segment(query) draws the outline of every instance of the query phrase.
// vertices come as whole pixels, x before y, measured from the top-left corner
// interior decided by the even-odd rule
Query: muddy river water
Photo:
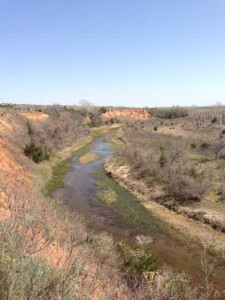
[[[119,240],[123,239],[131,241],[137,234],[150,235],[153,239],[152,245],[152,252],[158,257],[160,266],[164,264],[169,266],[175,271],[182,271],[192,276],[193,280],[196,284],[201,284],[203,276],[201,262],[202,249],[198,244],[185,241],[181,237],[182,235],[153,217],[150,212],[146,210],[134,196],[111,179],[104,173],[104,162],[107,157],[113,155],[112,145],[105,137],[98,137],[91,143],[89,151],[97,154],[98,158],[96,160],[86,164],[80,164],[77,156],[71,157],[71,166],[64,178],[65,187],[54,191],[54,196],[58,198],[68,205],[71,210],[84,216],[89,229],[99,232],[105,231],[112,235],[115,240]],[[218,266],[214,271],[212,279],[216,287],[221,291],[225,289],[225,270],[222,266]],[[116,201],[112,205],[108,205],[102,201],[98,201],[98,193],[101,188],[108,189],[116,195]]]

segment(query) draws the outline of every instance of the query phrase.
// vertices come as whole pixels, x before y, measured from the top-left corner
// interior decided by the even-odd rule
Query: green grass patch
[[[87,144],[74,152],[73,155],[78,157],[79,159],[82,155],[83,156],[89,152],[90,152],[90,147],[92,142],[91,142]]]
[[[67,159],[61,161],[53,167],[52,173],[52,177],[51,178],[47,183],[45,187],[45,195],[49,197],[51,197],[54,190],[64,187],[64,182],[63,178],[64,176],[68,171],[70,167],[69,160]]]
[[[118,129],[118,127],[115,127],[111,128],[105,128],[97,129],[93,130],[91,134],[92,134],[93,138],[101,137],[105,136],[109,134],[111,134],[117,131]]]
[[[202,154],[202,155],[197,153],[193,153],[191,154],[190,155],[190,159],[199,163],[205,163],[213,160],[213,158],[211,156]]]

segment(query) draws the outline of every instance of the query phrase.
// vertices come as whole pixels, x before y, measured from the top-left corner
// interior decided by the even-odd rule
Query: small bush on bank
[[[217,118],[215,116],[211,121],[212,124],[214,124],[218,122]]]
[[[163,168],[167,162],[167,159],[165,155],[164,148],[162,147],[160,147],[160,152],[159,163],[161,168]]]
[[[101,114],[103,114],[108,111],[107,110],[105,107],[101,107],[100,109],[99,107],[99,113]]]
[[[125,273],[126,273],[128,277],[133,278],[137,277],[142,276],[144,272],[148,272],[155,271],[157,268],[157,261],[156,257],[152,254],[149,248],[150,247],[138,246],[134,247],[136,248],[131,248],[131,247],[122,243],[122,244],[119,245],[119,249],[121,254],[124,261],[124,265]]]
[[[179,168],[175,168],[168,178],[166,183],[168,192],[173,196],[176,198],[177,202],[183,203],[183,202],[191,200],[192,201],[200,201],[202,197],[208,189],[209,187],[210,182],[206,180],[201,180],[198,175],[195,175],[196,171],[197,170],[193,169],[193,175],[191,172],[187,173],[187,170],[182,170],[182,167],[177,167]]]
[[[190,149],[196,149],[197,147],[196,143],[191,143],[190,147],[192,148]]]
[[[28,143],[27,143],[24,149],[24,154],[34,161],[34,162],[38,163],[44,160],[48,160],[50,157],[50,153],[49,153],[47,148],[46,145],[42,144],[37,144],[32,140]]]
[[[32,126],[30,122],[27,122],[27,126],[28,132],[29,135],[33,135],[34,133],[33,127]]]
[[[200,145],[200,150],[203,151],[208,150],[210,146],[208,143],[205,142]]]

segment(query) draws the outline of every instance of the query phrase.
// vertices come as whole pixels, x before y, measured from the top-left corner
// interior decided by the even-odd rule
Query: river
[[[134,196],[115,182],[104,173],[104,162],[107,157],[113,155],[112,145],[107,137],[98,137],[91,143],[89,151],[97,154],[98,158],[94,161],[84,164],[80,164],[77,156],[71,157],[71,166],[64,178],[64,188],[58,189],[53,193],[54,197],[58,198],[68,205],[71,210],[84,216],[89,229],[99,232],[105,231],[112,235],[115,240],[119,240],[124,239],[132,242],[135,236],[141,234],[150,236],[154,239],[151,245],[153,253],[159,258],[159,265],[162,266],[165,264],[169,266],[175,271],[184,272],[191,276],[194,283],[198,284],[202,283],[203,274],[201,264],[202,248],[196,243],[181,239],[182,235],[173,228],[169,228],[159,220],[155,219],[150,212],[146,210]],[[212,279],[216,288],[221,291],[225,289],[225,271],[222,266],[218,266],[213,273]],[[111,203],[105,203],[99,200],[99,191],[103,190],[107,191],[114,195],[115,200]]]

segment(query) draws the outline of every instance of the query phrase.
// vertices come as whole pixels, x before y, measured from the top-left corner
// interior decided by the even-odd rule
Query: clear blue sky
[[[0,102],[35,103],[51,104],[52,103],[75,104],[81,99],[86,99],[98,105],[151,106],[193,105],[207,105],[219,102],[225,103],[225,0],[38,0],[0,0]]]

